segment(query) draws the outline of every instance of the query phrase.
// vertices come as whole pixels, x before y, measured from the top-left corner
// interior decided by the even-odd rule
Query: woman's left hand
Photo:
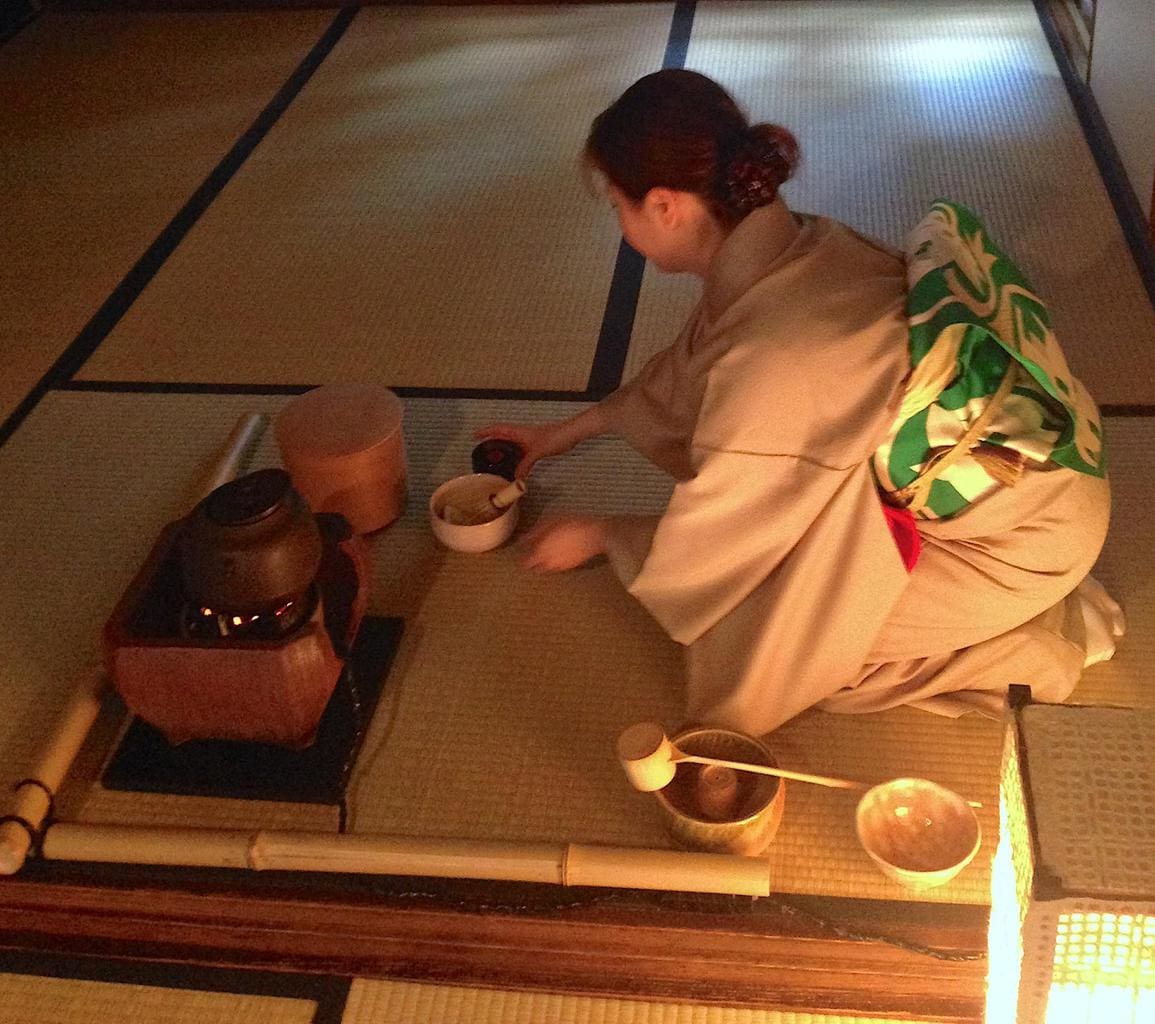
[[[586,516],[555,516],[543,519],[525,537],[521,543],[524,553],[521,560],[523,566],[542,572],[558,572],[575,568],[606,551],[607,520]]]

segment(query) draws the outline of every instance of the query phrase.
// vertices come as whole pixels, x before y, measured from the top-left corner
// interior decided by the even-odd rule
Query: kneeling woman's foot
[[[1110,659],[1115,652],[1117,640],[1125,634],[1125,617],[1121,607],[1110,596],[1099,582],[1089,575],[1076,589],[1075,594],[1080,604],[1086,633],[1085,646],[1086,652],[1085,667]]]

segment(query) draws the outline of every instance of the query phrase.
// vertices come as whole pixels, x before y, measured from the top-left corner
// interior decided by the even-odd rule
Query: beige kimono
[[[924,554],[911,575],[906,572],[883,515],[869,460],[895,418],[909,366],[902,257],[826,218],[796,217],[780,202],[749,214],[726,240],[714,263],[699,305],[679,338],[602,404],[611,427],[678,481],[665,514],[652,520],[616,522],[610,534],[609,558],[628,589],[687,652],[689,718],[762,735],[814,704],[833,711],[873,711],[909,702],[954,715],[972,707],[997,710],[1009,683],[1028,682],[1039,700],[1062,700],[1076,683],[1083,663],[1082,620],[1075,602],[1063,600],[1085,578],[1105,538],[1109,500],[1107,482],[1057,467],[1027,470],[1015,487],[1005,487],[953,519],[919,522]]]

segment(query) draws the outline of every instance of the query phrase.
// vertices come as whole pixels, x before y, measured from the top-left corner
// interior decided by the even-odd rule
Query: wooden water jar
[[[404,509],[407,489],[407,468],[402,429],[403,404],[396,394],[381,385],[364,383],[356,384],[327,384],[289,401],[275,421],[275,434],[283,464],[298,491],[315,513],[338,513],[346,517],[356,533],[365,534],[381,529],[399,517]]]

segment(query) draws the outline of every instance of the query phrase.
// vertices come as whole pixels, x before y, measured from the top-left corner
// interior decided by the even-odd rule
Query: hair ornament
[[[790,157],[782,151],[778,141],[748,131],[724,165],[721,199],[726,207],[741,216],[756,208],[770,204],[777,198],[779,185],[790,176],[791,164]]]

